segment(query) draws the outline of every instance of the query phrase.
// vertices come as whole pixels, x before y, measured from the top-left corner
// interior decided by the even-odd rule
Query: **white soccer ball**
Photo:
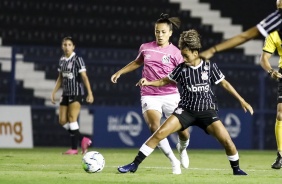
[[[82,159],[82,166],[85,171],[89,173],[94,173],[101,172],[103,169],[105,165],[105,160],[102,154],[96,151],[90,151],[85,154]]]

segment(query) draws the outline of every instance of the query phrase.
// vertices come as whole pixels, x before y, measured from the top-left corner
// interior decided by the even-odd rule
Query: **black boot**
[[[282,158],[280,154],[278,153],[280,152],[277,152],[277,156],[276,161],[272,164],[271,168],[276,169],[280,169],[282,166]]]

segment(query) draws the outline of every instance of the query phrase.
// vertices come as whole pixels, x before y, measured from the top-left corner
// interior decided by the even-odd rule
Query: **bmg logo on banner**
[[[32,132],[31,111],[30,106],[0,106],[0,115],[1,113],[0,120],[0,147],[3,148],[33,148],[33,136]]]

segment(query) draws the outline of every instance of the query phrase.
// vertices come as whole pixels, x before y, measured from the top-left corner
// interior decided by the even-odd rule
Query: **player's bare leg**
[[[181,125],[179,121],[176,117],[172,115],[165,121],[163,125],[161,125],[159,129],[143,144],[133,162],[129,164],[122,166],[118,167],[118,171],[121,173],[134,172],[138,169],[139,164],[148,156],[152,153],[162,139],[166,138],[169,135],[181,129]]]
[[[219,121],[214,122],[210,125],[207,128],[207,132],[212,135],[224,146],[227,157],[230,162],[231,167],[233,170],[233,175],[248,175],[244,171],[240,169],[239,164],[239,156],[236,148],[229,134],[226,129],[223,125],[221,121],[217,120]]]
[[[180,162],[179,161],[174,154],[166,137],[158,143],[158,148],[164,153],[167,158],[169,158],[172,168],[172,173],[175,174],[181,174]],[[148,110],[144,112],[144,119],[145,119],[152,134],[160,127],[160,123],[162,115],[159,111],[155,110]]]

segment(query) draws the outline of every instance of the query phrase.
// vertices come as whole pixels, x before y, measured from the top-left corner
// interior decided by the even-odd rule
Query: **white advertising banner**
[[[31,114],[31,110],[30,106],[0,106],[0,148],[33,148],[33,138],[32,127]]]

